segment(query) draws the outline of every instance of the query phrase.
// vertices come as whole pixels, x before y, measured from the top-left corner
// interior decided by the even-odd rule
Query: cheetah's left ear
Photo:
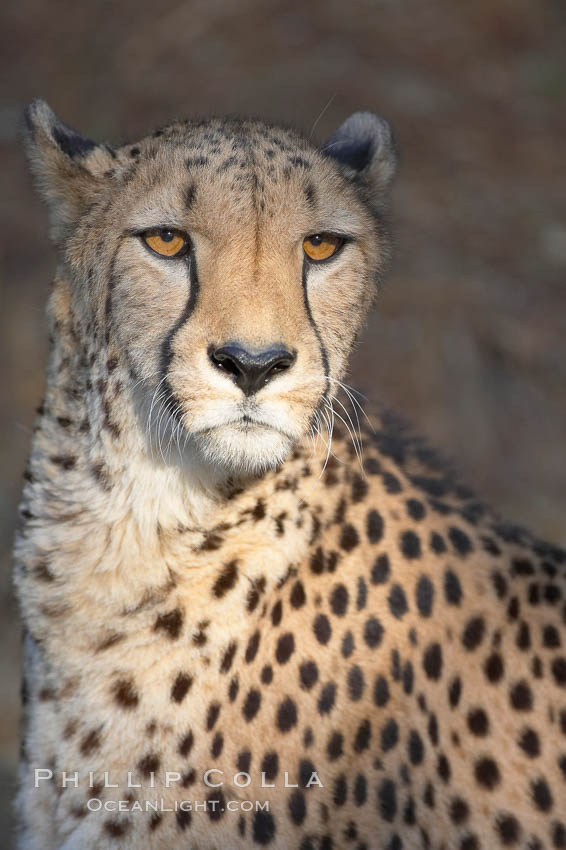
[[[79,134],[59,119],[44,100],[39,99],[32,102],[25,111],[24,143],[32,172],[37,182],[39,190],[48,204],[51,236],[56,243],[60,242],[96,198],[105,183],[105,172],[112,167],[115,155],[107,146],[97,144]]]
[[[323,154],[335,160],[347,177],[366,185],[370,192],[372,203],[379,209],[386,207],[389,187],[395,173],[397,160],[397,149],[391,128],[386,120],[370,112],[357,112],[350,116],[326,141],[320,149]]]

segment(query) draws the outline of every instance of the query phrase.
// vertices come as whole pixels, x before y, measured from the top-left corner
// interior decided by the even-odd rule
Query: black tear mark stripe
[[[317,407],[322,409],[322,406],[329,393],[330,388],[329,365],[328,355],[319,330],[313,317],[308,297],[307,281],[308,275],[308,268],[306,258],[303,262],[302,275],[302,283],[304,303],[308,319],[317,339],[319,346],[324,373],[326,386]]]
[[[189,255],[188,263],[189,267],[189,296],[182,314],[167,334],[162,342],[160,354],[160,370],[159,374],[160,380],[164,379],[163,384],[165,391],[165,405],[170,399],[173,403],[174,416],[178,414],[180,407],[169,381],[166,377],[173,357],[173,342],[176,335],[189,319],[195,309],[200,288],[198,277],[196,258],[193,250]]]

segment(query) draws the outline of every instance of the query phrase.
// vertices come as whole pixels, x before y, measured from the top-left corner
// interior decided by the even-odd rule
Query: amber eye
[[[188,245],[188,239],[178,231],[166,229],[161,230],[143,234],[142,237],[147,246],[158,255],[168,258],[178,257],[186,252]]]
[[[321,234],[315,234],[306,238],[303,242],[303,249],[307,257],[314,262],[320,262],[328,259],[334,255],[345,242],[342,238],[331,234],[323,233]]]

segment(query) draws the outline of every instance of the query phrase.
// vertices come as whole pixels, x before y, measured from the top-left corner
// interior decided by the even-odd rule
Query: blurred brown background
[[[4,0],[1,14],[0,142],[3,160],[1,206],[3,379],[1,408],[3,477],[0,497],[2,690],[0,708],[1,846],[6,847],[9,798],[17,750],[19,628],[10,585],[10,546],[33,413],[42,391],[45,344],[44,303],[55,260],[46,238],[46,216],[33,193],[16,133],[23,105],[41,94],[66,121],[98,140],[130,141],[177,116],[234,112],[253,113],[294,123],[321,141],[351,112],[363,108],[382,113],[395,127],[403,156],[394,196],[397,247],[395,264],[354,361],[350,382],[389,400],[456,461],[466,479],[505,514],[557,542],[566,543],[566,395],[566,9],[563,0],[427,0],[189,0],[131,1],[123,0]]]

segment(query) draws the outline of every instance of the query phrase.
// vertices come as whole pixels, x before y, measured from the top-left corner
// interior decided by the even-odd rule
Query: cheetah
[[[389,124],[369,112],[355,113],[320,148],[293,130],[246,118],[179,121],[138,142],[115,148],[87,140],[58,119],[44,101],[34,101],[26,112],[25,146],[45,202],[59,263],[49,300],[50,351],[45,399],[38,410],[15,550],[15,580],[24,627],[23,746],[17,801],[19,850],[142,850],[270,848],[280,850],[474,850],[566,848],[566,552],[498,519],[395,414],[376,404],[365,420],[341,379],[389,257],[388,199],[397,151]]]

